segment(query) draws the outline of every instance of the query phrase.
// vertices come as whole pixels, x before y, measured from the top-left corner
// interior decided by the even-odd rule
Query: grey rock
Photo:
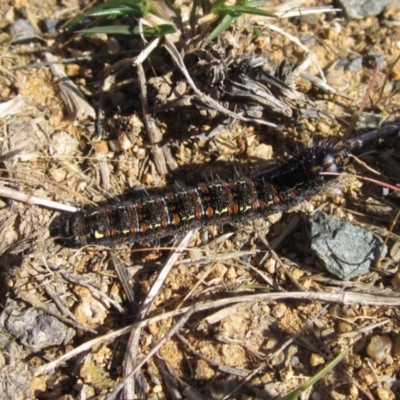
[[[389,354],[390,354],[393,346],[393,343],[390,337],[385,335],[376,335],[371,338],[371,340],[367,348],[367,352],[369,356],[378,362],[384,362]]]
[[[19,345],[13,337],[6,333],[0,331],[0,400],[6,400],[10,399],[21,400],[29,398],[29,390],[33,376],[28,367],[28,363],[25,358],[29,355],[23,346]]]
[[[20,307],[18,303],[10,300],[7,305],[0,318],[0,326],[7,332],[17,339],[23,344],[36,350],[42,349],[46,347],[60,345],[65,345],[69,343],[75,334],[75,330],[67,326],[56,318],[41,311],[33,308],[25,309]]]
[[[18,362],[12,367],[8,366],[4,367],[0,370],[0,400],[22,400],[30,398],[29,394],[29,390],[33,377],[31,372],[27,370],[27,366],[25,362]]]
[[[360,275],[368,272],[371,265],[379,255],[384,244],[382,238],[370,232],[346,222],[330,217],[324,213],[320,212],[309,219],[310,234],[311,240],[311,249],[316,257],[320,259],[327,271],[342,280],[348,280]],[[382,252],[382,256],[386,256],[387,250],[386,245]]]
[[[56,33],[57,35],[57,28],[60,23],[60,20],[56,19],[45,18],[42,23],[43,29],[44,31],[55,35]]]
[[[33,28],[26,19],[19,19],[9,26],[9,33],[12,38],[12,43],[26,42],[30,41],[35,40],[35,33]]]
[[[353,60],[351,60],[347,66],[347,70],[354,73],[360,70],[362,67],[363,60],[362,57],[358,57]]]
[[[363,19],[363,18],[375,16],[381,13],[384,8],[395,0],[339,0],[340,7],[342,7],[348,18],[355,19]]]

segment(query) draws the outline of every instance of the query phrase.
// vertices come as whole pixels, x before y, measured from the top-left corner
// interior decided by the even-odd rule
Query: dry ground
[[[0,203],[0,248],[2,272],[1,398],[80,399],[106,398],[126,376],[125,399],[133,394],[133,384],[128,373],[163,339],[161,349],[135,371],[136,396],[148,399],[173,398],[173,388],[187,398],[276,399],[310,379],[341,351],[349,351],[343,361],[308,391],[309,399],[400,399],[399,230],[395,220],[399,202],[396,195],[383,199],[380,188],[345,175],[329,190],[287,212],[236,226],[215,227],[153,243],[127,243],[109,247],[89,246],[74,250],[58,244],[49,233],[50,223],[61,213],[51,208],[2,197]],[[161,105],[191,91],[165,51],[158,50],[144,67],[150,106],[147,117],[143,112],[136,69],[131,60],[143,46],[139,38],[125,43],[126,57],[109,50],[113,41],[107,36],[65,38],[59,44],[47,35],[35,42],[9,46],[7,29],[28,1],[1,2],[1,65],[6,71],[0,77],[1,102],[20,97],[17,109],[1,119],[2,174],[1,187],[80,208],[131,196],[133,187],[143,184],[151,194],[217,178],[228,179],[238,174],[250,177],[269,165],[323,139],[341,141],[371,82],[376,82],[367,98],[362,119],[351,133],[353,138],[383,122],[400,122],[400,63],[390,67],[400,54],[400,11],[390,9],[381,17],[349,22],[341,14],[327,13],[277,20],[245,17],[219,40],[230,44],[237,56],[256,51],[275,63],[286,59],[298,66],[305,58],[305,50],[287,36],[266,28],[265,23],[280,27],[284,33],[300,38],[324,73],[328,84],[343,96],[334,95],[299,78],[296,88],[316,105],[336,118],[283,117],[271,114],[271,120],[286,126],[280,130],[249,122],[230,123],[210,139],[200,135],[219,123],[218,114],[181,103],[166,111]],[[366,274],[344,283],[327,274],[307,251],[303,218],[320,207],[329,214],[376,232],[387,241],[389,253]],[[59,83],[45,63],[44,51],[52,51],[59,59],[76,58],[64,68],[95,109],[106,110],[100,119],[101,131],[91,118],[71,119],[60,94]],[[364,147],[362,162],[385,176],[377,178],[394,184],[400,180],[400,145],[395,135],[382,142]],[[80,9],[77,1],[44,1],[29,1],[28,17],[39,24],[45,18],[67,18]],[[170,339],[164,337],[180,319],[173,312],[189,317]],[[155,123],[155,135],[161,139],[157,150],[144,118]],[[347,172],[376,176],[358,163]],[[284,238],[274,254],[267,245],[277,238]],[[125,59],[124,68],[111,83],[106,80],[119,68]],[[163,284],[158,274],[173,265]],[[249,24],[256,24],[260,35],[254,36]],[[179,254],[174,251],[181,241],[186,250]],[[318,75],[314,63],[306,71]],[[381,61],[379,73],[374,77],[374,70]],[[132,323],[146,319],[142,327]],[[397,19],[397,26],[386,22]]]

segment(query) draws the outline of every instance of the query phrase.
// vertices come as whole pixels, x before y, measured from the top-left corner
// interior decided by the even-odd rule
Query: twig
[[[283,2],[281,5],[276,7],[273,11],[274,15],[278,16],[280,18],[286,18],[299,17],[307,15],[311,15],[325,13],[330,13],[339,11],[343,11],[339,8],[334,8],[331,6],[309,7],[305,8],[297,7],[288,10],[288,6],[286,2]]]
[[[400,129],[400,122],[396,122],[384,126],[374,130],[368,132],[355,138],[347,140],[344,144],[349,150],[362,148],[366,143],[378,140],[378,139],[398,133]]]
[[[264,293],[233,297],[229,297],[213,301],[207,301],[196,306],[195,312],[199,312],[237,303],[261,301],[303,300],[323,302],[348,305],[357,304],[380,306],[400,307],[400,297],[380,296],[353,292],[337,293],[296,292],[280,292],[278,293]],[[53,370],[60,364],[101,343],[110,341],[125,334],[129,333],[133,330],[142,327],[183,314],[192,308],[190,307],[183,307],[185,308],[164,313],[148,319],[136,322],[133,324],[89,341],[76,348],[53,361],[38,368],[35,373],[36,376],[45,374]]]
[[[366,92],[362,100],[362,102],[357,112],[352,118],[350,124],[347,129],[343,137],[344,141],[348,140],[362,112],[363,111],[370,96],[370,94],[377,80],[378,75],[380,71],[380,65],[378,65],[375,69],[373,75]]]
[[[186,248],[193,234],[193,231],[189,231],[180,243],[173,254],[169,258],[165,266],[161,271],[142,304],[137,316],[137,321],[143,319],[147,316],[156,297],[174,265],[183,252]],[[139,341],[141,334],[141,326],[132,331],[128,343],[123,365],[124,371],[124,376],[133,378],[130,372],[136,368],[137,353],[136,354]],[[135,382],[131,379],[125,379],[124,392],[124,398],[134,398],[135,394]]]
[[[150,142],[152,145],[150,149],[153,155],[153,159],[160,175],[165,176],[168,171],[166,163],[163,152],[159,144],[162,142],[162,136],[159,130],[156,126],[149,110],[147,99],[147,93],[146,80],[142,64],[140,62],[137,66],[137,71],[142,105],[143,117]]]
[[[41,310],[46,313],[58,319],[67,325],[72,326],[76,329],[82,329],[80,330],[91,332],[95,334],[97,333],[97,331],[87,326],[81,324],[62,315],[54,310],[50,309],[48,305],[44,304],[28,292],[19,291],[17,296],[27,303],[31,304],[35,308]]]
[[[286,275],[293,284],[293,285],[297,287],[298,290],[306,290],[292,275],[289,271],[285,264],[281,261],[279,257],[269,244],[267,240],[260,234],[258,234],[258,237],[265,246],[267,247],[271,254],[273,258],[279,265],[284,271]]]
[[[272,31],[278,32],[280,34],[285,37],[290,41],[302,49],[307,55],[311,55],[311,60],[316,67],[323,81],[326,83],[326,78],[325,80],[324,74],[320,66],[315,61],[315,57],[307,47],[301,43],[301,41],[296,37],[288,33],[282,29],[274,25],[270,24],[262,23],[264,24],[259,24],[261,25]],[[302,69],[301,66],[300,69]]]
[[[138,306],[132,286],[129,281],[129,274],[127,269],[125,265],[120,258],[113,254],[115,253],[111,251],[111,258],[120,283],[123,289],[130,305],[130,311],[137,315],[138,310]]]
[[[179,330],[196,310],[198,306],[193,306],[186,310],[184,314],[178,321],[167,333],[149,352],[144,359],[141,360],[135,367],[114,390],[108,397],[107,400],[115,400],[118,394],[123,388],[129,379],[153,356],[163,345],[163,344],[179,331]]]
[[[2,196],[23,202],[30,205],[40,205],[52,209],[56,209],[61,211],[74,212],[78,211],[78,208],[53,201],[52,200],[42,199],[35,196],[18,191],[4,186],[0,185],[0,196]]]

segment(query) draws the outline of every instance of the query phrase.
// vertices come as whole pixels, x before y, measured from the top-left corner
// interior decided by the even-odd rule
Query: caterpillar
[[[230,222],[243,222],[259,216],[267,216],[286,209],[312,196],[335,176],[321,175],[321,172],[340,172],[350,161],[350,154],[344,147],[322,145],[308,148],[283,162],[275,169],[252,178],[239,178],[227,181],[215,180],[192,187],[180,189],[174,192],[104,206],[74,213],[63,224],[60,235],[75,247],[87,244],[112,244],[127,240],[136,241],[157,239],[205,226]]]

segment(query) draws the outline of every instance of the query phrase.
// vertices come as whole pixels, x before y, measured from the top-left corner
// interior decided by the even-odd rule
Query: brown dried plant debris
[[[64,68],[69,79],[62,82],[37,61],[45,62],[39,50],[50,50],[51,41],[12,45],[22,64],[35,64],[35,68],[12,69],[14,64],[4,57],[0,61],[13,75],[0,75],[0,144],[1,148],[0,261],[2,272],[1,352],[3,356],[0,383],[6,399],[10,387],[23,398],[98,397],[106,398],[120,388],[125,398],[163,399],[168,397],[252,399],[278,398],[306,381],[343,350],[350,350],[344,362],[311,388],[311,396],[336,399],[393,399],[400,397],[395,381],[399,373],[400,344],[398,308],[400,304],[398,197],[395,193],[383,198],[377,186],[345,175],[333,187],[295,209],[310,214],[319,209],[387,237],[388,255],[371,268],[369,273],[346,283],[329,276],[307,250],[302,213],[289,212],[233,226],[214,227],[158,242],[121,244],[115,247],[87,246],[77,249],[65,248],[49,234],[49,226],[60,213],[54,209],[70,210],[185,187],[203,181],[255,175],[277,161],[321,140],[340,141],[372,80],[377,64],[380,69],[348,147],[355,149],[364,164],[355,161],[347,173],[360,173],[397,185],[399,142],[392,134],[399,129],[400,98],[395,65],[391,67],[398,54],[400,31],[396,24],[386,25],[379,17],[356,21],[340,19],[331,11],[325,14],[304,14],[274,20],[245,16],[209,46],[199,40],[152,42],[146,47],[138,37],[124,44],[130,56],[109,53],[107,57],[95,57],[115,37],[72,38],[55,54],[57,61],[78,56],[74,63]],[[79,6],[75,1],[29,3],[30,14],[35,20],[69,14]],[[71,123],[60,94],[60,83],[69,96],[74,89],[86,103],[72,102],[78,115],[82,106],[96,121],[76,119]],[[0,4],[1,27],[20,18],[13,8]],[[146,187],[143,193],[131,193],[138,184]],[[377,133],[387,140],[375,141]],[[304,1],[304,7],[318,4]]]

